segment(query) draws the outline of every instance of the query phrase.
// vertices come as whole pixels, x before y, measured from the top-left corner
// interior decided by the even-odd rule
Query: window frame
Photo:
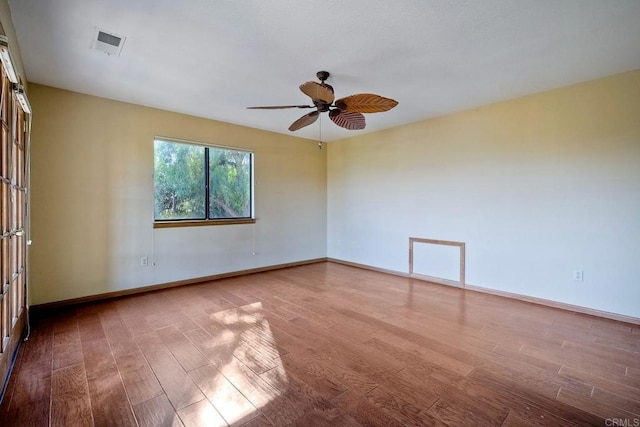
[[[153,139],[154,149],[153,196],[153,228],[171,228],[178,227],[211,226],[243,224],[252,224],[256,222],[255,213],[255,154],[253,150],[245,148],[234,147],[204,142],[167,137],[156,135]],[[156,219],[155,212],[155,144],[157,141],[203,147],[205,150],[204,174],[205,218],[201,219]],[[212,219],[208,218],[210,214],[210,176],[209,153],[209,149],[219,149],[245,152],[250,154],[250,177],[249,181],[250,185],[250,217],[226,218],[216,218]]]

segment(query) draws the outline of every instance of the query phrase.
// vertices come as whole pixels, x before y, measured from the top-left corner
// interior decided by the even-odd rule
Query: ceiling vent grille
[[[127,38],[122,36],[96,28],[93,39],[92,48],[99,51],[111,56],[119,56],[125,41]]]

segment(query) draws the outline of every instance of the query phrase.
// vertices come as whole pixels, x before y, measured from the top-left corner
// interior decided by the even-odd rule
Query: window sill
[[[186,220],[164,221],[155,221],[152,228],[173,228],[182,227],[205,226],[233,225],[240,224],[252,224],[256,222],[256,218],[230,219],[208,220]]]

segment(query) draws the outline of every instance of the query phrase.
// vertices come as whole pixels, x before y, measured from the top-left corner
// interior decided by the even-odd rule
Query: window
[[[252,205],[253,195],[252,191],[253,153],[243,150],[200,145],[194,143],[178,142],[166,139],[154,139],[154,217],[156,226],[205,225],[254,222]]]

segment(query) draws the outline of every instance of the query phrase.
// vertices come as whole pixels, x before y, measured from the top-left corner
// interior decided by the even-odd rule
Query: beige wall
[[[34,111],[31,154],[32,247],[30,252],[31,304],[37,304],[210,275],[326,256],[326,154],[312,141],[80,94],[31,83],[29,97]],[[165,229],[153,229],[153,139],[156,135],[251,149],[255,152],[255,197],[257,224]],[[156,266],[140,267],[140,259],[144,255],[155,261]]]
[[[640,317],[638,278],[640,274],[636,245],[640,235],[640,70],[469,111],[328,144],[324,152],[311,141],[79,94],[33,84],[29,94],[34,110],[32,146],[32,192],[31,303],[36,304],[245,269],[327,256],[406,273],[409,236],[467,242],[467,283],[475,285]],[[256,225],[153,230],[152,225],[152,155],[154,134],[254,149],[256,156]],[[141,255],[156,261],[156,266],[140,267]],[[584,282],[572,281],[573,270],[584,270]]]
[[[640,317],[640,267],[638,245],[640,238],[640,70],[603,79],[333,143],[328,147],[328,256],[401,272],[408,271],[408,237],[464,241],[467,245],[467,283],[542,298],[618,313]],[[573,281],[573,270],[584,270],[584,282]]]

